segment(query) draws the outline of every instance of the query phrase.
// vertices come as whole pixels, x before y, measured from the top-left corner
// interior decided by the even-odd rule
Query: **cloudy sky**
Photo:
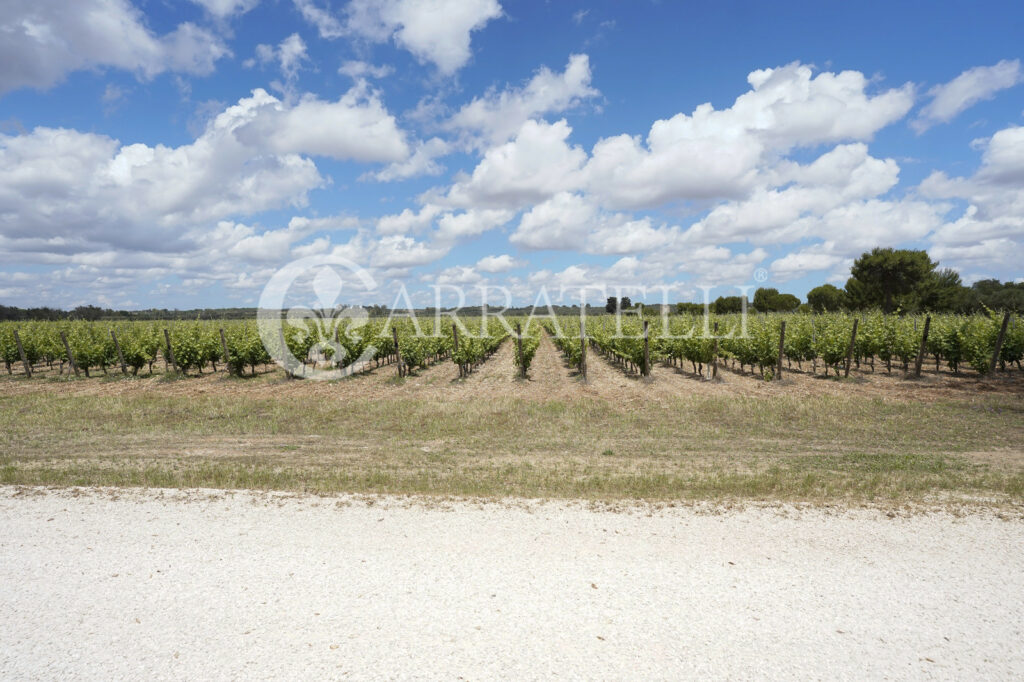
[[[253,305],[275,270],[297,258],[334,253],[365,267],[382,286],[378,291],[342,293],[359,302],[392,303],[398,281],[404,283],[418,306],[433,301],[432,285],[505,285],[520,303],[531,303],[539,289],[588,284],[669,286],[669,300],[690,300],[702,286],[730,287],[762,282],[801,295],[822,282],[844,283],[854,256],[876,245],[922,248],[967,279],[1024,277],[1024,5],[1017,3],[931,3],[908,8],[893,2],[616,2],[460,0],[0,0],[0,303],[25,306],[198,307]]]

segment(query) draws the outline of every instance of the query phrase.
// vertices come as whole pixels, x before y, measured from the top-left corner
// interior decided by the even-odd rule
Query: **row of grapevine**
[[[651,349],[657,347],[656,339],[657,335],[656,326],[649,324],[645,333],[645,321],[635,318],[610,319],[602,317],[588,319],[585,324],[585,331],[588,341],[610,360],[633,371],[645,374],[649,373],[650,361],[656,357],[651,355]],[[645,337],[649,342],[645,344]]]
[[[531,324],[528,320],[525,326],[517,321],[515,325],[517,335],[516,342],[517,346],[514,355],[515,365],[520,368],[520,373],[524,378],[529,369],[540,343],[541,333],[541,327],[537,324]]]
[[[123,358],[125,370],[136,375],[146,367],[151,374],[155,363],[162,359],[168,370],[172,365],[179,372],[187,373],[194,370],[201,373],[209,367],[216,371],[218,363],[225,362],[224,349],[228,351],[226,364],[233,373],[240,374],[249,367],[254,374],[257,366],[271,363],[271,358],[260,338],[255,322],[239,321],[218,324],[210,322],[121,322],[110,324],[98,322],[33,322],[19,325],[19,336],[28,361],[33,366],[43,362],[48,368],[59,362],[59,373],[74,370],[88,376],[97,369],[105,373],[111,368],[119,368]],[[0,324],[0,345],[7,361],[6,340],[13,337],[14,327],[10,324]]]
[[[508,329],[498,318],[488,318],[484,320],[472,320],[460,321],[457,326],[461,327],[462,331],[456,335],[453,327],[452,352],[451,357],[459,368],[460,376],[467,376],[478,366],[493,354],[509,335]]]
[[[42,363],[49,367],[59,364],[59,372],[64,373],[66,363],[70,372],[69,351],[74,361],[74,369],[90,377],[90,371],[98,369],[106,374],[108,367],[117,366],[123,356],[126,367],[136,374],[144,367],[151,367],[160,352],[162,334],[153,323],[120,323],[112,326],[78,322],[29,322],[19,326],[19,337],[28,363],[32,366]],[[9,373],[14,362],[20,359],[15,340],[13,323],[0,324],[0,349]],[[116,352],[119,344],[122,356]]]
[[[428,324],[409,319],[379,320],[354,319],[322,320],[307,316],[284,321],[277,336],[263,332],[256,321],[218,322],[52,322],[0,323],[0,353],[10,374],[21,361],[15,337],[16,328],[28,363],[33,367],[41,363],[52,368],[57,363],[61,374],[72,369],[68,353],[74,362],[73,370],[87,375],[119,366],[122,356],[127,370],[136,375],[147,366],[152,374],[154,363],[162,359],[165,365],[182,373],[201,372],[224,362],[226,353],[228,369],[233,373],[256,372],[256,368],[278,360],[290,374],[301,376],[309,366],[347,367],[355,371],[397,360],[395,342],[397,338],[405,371],[424,367],[452,355],[455,332],[444,324],[435,330]],[[458,320],[463,329],[457,362],[469,370],[491,355],[508,333],[497,319],[491,319],[483,328],[474,320]]]
[[[674,366],[682,366],[684,361],[691,363],[694,372],[703,375],[705,365],[711,365],[716,355],[717,346],[711,333],[703,333],[703,318],[680,317],[670,320],[669,333],[657,336],[654,343],[656,355],[665,359]],[[709,332],[713,332],[713,327],[709,327]]]
[[[660,360],[677,366],[689,361],[695,373],[703,373],[711,363],[726,362],[743,371],[749,368],[766,378],[772,378],[777,368],[782,322],[787,324],[782,353],[790,367],[795,362],[800,370],[809,361],[815,374],[820,363],[826,374],[844,369],[848,353],[855,366],[868,365],[874,372],[880,362],[890,374],[894,366],[908,372],[920,349],[925,318],[870,313],[858,319],[858,329],[852,352],[850,347],[854,318],[845,314],[751,315],[745,319],[738,315],[709,316],[675,316],[649,319],[647,352],[651,361]],[[938,368],[943,361],[956,374],[966,365],[982,375],[988,372],[1002,321],[1001,315],[943,316],[932,317],[925,349]],[[643,324],[640,319],[599,317],[586,320],[587,340],[607,357],[635,371],[643,372],[645,347]],[[1014,364],[1019,368],[1024,357],[1024,328],[1018,320],[1008,328],[999,353],[999,368]],[[566,318],[562,324],[544,323],[557,347],[576,365],[582,348],[574,335],[558,335],[559,328],[572,328],[573,318]]]
[[[875,372],[877,363],[882,363],[890,374],[895,366],[907,372],[915,361],[921,346],[925,319],[873,313],[857,319],[857,332],[851,354],[850,342],[853,337],[853,318],[845,314],[769,316],[753,316],[747,319],[747,335],[734,335],[741,322],[735,319],[724,320],[721,324],[727,335],[720,342],[720,357],[739,363],[742,371],[744,366],[755,367],[767,375],[777,360],[781,321],[787,324],[783,353],[788,362],[802,368],[804,362],[812,362],[812,372],[821,362],[827,375],[830,370],[837,372],[845,365],[848,353],[857,368],[866,365]],[[937,372],[942,361],[956,374],[966,365],[980,374],[987,374],[1003,318],[996,316],[968,316],[943,315],[932,317],[924,352],[934,360]],[[1000,368],[1014,362],[1019,368],[1024,352],[1024,329],[1019,322],[1008,328],[999,354]]]

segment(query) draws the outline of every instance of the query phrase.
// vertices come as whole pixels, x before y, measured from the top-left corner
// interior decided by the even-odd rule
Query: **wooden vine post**
[[[515,327],[516,331],[517,355],[521,378],[526,378],[526,373],[523,354],[521,325],[517,322]]]
[[[17,329],[14,329],[14,338],[16,342],[17,348],[27,376],[31,378],[32,374],[30,365],[28,361]]]
[[[403,377],[405,374],[403,370],[403,364],[400,351],[398,335],[396,326],[392,326],[392,333],[395,352],[398,369],[397,370],[399,377]]]
[[[784,344],[786,325],[786,321],[782,321],[780,328],[780,337],[778,351],[776,376],[775,380],[782,380],[783,368]]]
[[[74,371],[76,376],[79,376],[79,370],[76,362],[75,361],[64,331],[60,331],[60,336],[65,348],[69,364]]]
[[[459,350],[459,341],[457,325],[454,321],[452,325],[453,333],[453,357],[457,358]],[[457,363],[459,368],[459,376],[461,377],[465,376],[464,367],[462,363]]]
[[[127,370],[126,365],[121,347],[117,338],[115,331],[111,328],[110,333],[111,337],[116,349],[123,374],[127,376]]]
[[[643,357],[643,376],[648,377],[650,376],[650,366],[649,343],[649,322],[644,319],[643,328],[644,356]]]
[[[228,364],[228,370],[230,373],[230,358],[227,344],[225,334],[223,328],[220,328],[219,331],[222,347],[224,361],[227,366]]]
[[[1000,330],[998,334],[994,350],[991,359],[989,369],[990,374],[994,373],[997,361],[999,357],[1004,340],[1008,327],[1010,319],[1010,314],[1008,311],[1004,316]]]
[[[915,363],[914,375],[919,378],[921,374],[923,360],[930,328],[930,316],[926,316],[922,337]]]
[[[811,325],[811,337],[812,349],[814,349],[814,356],[812,359],[812,374],[816,374],[817,360],[817,355],[816,332],[815,321],[812,316]]]
[[[848,377],[850,370],[857,332],[859,318],[854,319],[850,341],[846,358],[844,377]]]
[[[584,321],[581,317],[580,324],[580,335],[581,351],[580,364],[581,376],[585,382],[587,379],[587,344]]]
[[[713,345],[712,368],[712,380],[717,379],[718,367],[718,359],[719,349],[718,332],[719,326],[718,322],[715,322],[713,328]],[[679,364],[682,365],[682,359]]]
[[[165,327],[164,333],[168,355],[168,358],[175,372],[179,372],[173,352],[171,341],[169,336],[169,332]]]

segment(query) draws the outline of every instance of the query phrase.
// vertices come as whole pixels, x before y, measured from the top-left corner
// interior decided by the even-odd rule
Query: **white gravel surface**
[[[0,679],[75,678],[101,679],[578,678],[1022,679],[1024,672],[1024,523],[984,514],[957,518],[940,513],[888,518],[884,512],[765,509],[711,513],[682,508],[654,511],[601,512],[563,503],[422,505],[387,498],[372,504],[354,498],[300,498],[202,491],[41,492],[0,488]]]

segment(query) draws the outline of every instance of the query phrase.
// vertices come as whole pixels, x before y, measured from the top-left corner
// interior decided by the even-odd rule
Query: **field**
[[[838,503],[1022,505],[1024,499],[1024,376],[1014,356],[1004,352],[994,374],[986,371],[999,321],[964,318],[959,324],[982,335],[989,347],[961,354],[927,352],[921,378],[913,378],[914,355],[884,347],[856,346],[847,377],[845,358],[818,357],[829,331],[845,323],[840,317],[816,317],[811,350],[798,346],[804,318],[752,318],[749,356],[737,339],[721,340],[717,354],[706,355],[714,341],[667,339],[650,322],[648,376],[643,376],[642,333],[624,341],[602,338],[613,318],[588,320],[587,378],[582,380],[579,351],[534,324],[524,332],[522,363],[516,337],[500,329],[454,354],[449,335],[417,350],[405,329],[398,345],[411,351],[399,365],[393,348],[383,347],[344,378],[323,382],[294,379],[272,363],[239,364],[233,374],[198,361],[176,373],[159,343],[135,374],[122,374],[116,354],[99,355],[89,379],[36,352],[31,380],[16,360],[0,382],[0,484],[27,484],[242,488],[295,491],[577,498],[596,500],[777,500]],[[197,329],[215,340],[210,356],[222,360],[217,323],[149,325],[158,342],[166,325],[180,365],[186,336]],[[901,349],[920,345],[919,320],[893,318],[891,325],[908,336]],[[788,322],[781,382],[777,376],[778,323]],[[93,327],[108,332],[110,325],[78,323],[66,336],[80,336]],[[1021,326],[1010,324],[1004,347],[1014,353]],[[875,337],[871,319],[863,320],[860,344]],[[831,346],[850,346],[846,328],[836,331]],[[933,339],[941,337],[950,320],[933,320]],[[289,368],[296,376],[313,369],[313,363]],[[669,325],[695,324],[695,320],[672,318]],[[329,353],[319,355],[321,368],[330,364]],[[130,339],[135,332],[123,328],[117,336]],[[891,320],[876,321],[883,333]]]

